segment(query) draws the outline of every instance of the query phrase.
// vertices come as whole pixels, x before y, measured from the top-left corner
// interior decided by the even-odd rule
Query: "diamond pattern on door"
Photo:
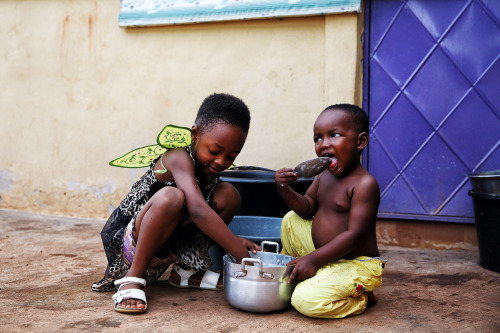
[[[404,91],[404,93],[416,108],[420,110],[426,110],[422,114],[434,128],[438,128],[451,111],[460,101],[470,88],[470,84],[463,76],[463,75],[440,48],[437,48],[427,60],[424,66],[417,72]]]
[[[379,213],[380,217],[391,217],[429,220],[474,222],[474,216],[471,199],[467,193],[470,187],[467,175],[472,172],[500,169],[500,1],[488,0],[386,0],[382,1],[366,1],[369,15],[368,38],[368,67],[365,106],[369,113],[371,139],[367,154],[368,169],[380,182],[382,198]]]

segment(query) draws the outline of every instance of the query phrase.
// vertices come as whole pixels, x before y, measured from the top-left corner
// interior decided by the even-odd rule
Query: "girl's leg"
[[[144,278],[146,271],[151,260],[159,251],[165,247],[169,238],[172,234],[184,213],[184,207],[185,197],[182,191],[174,187],[165,187],[156,193],[144,206],[137,216],[133,235],[136,242],[136,249],[132,264],[126,276]],[[132,299],[128,299],[119,304],[123,307],[136,308],[145,308],[143,301]],[[134,284],[123,286],[122,290],[133,288],[138,288],[141,286]]]
[[[233,218],[240,204],[241,198],[235,187],[229,183],[221,183],[215,188],[213,198],[211,205],[212,209],[217,213],[226,224],[229,224]],[[207,270],[200,270],[189,277],[188,284],[193,287],[196,286],[200,286],[201,282]],[[181,283],[181,276],[174,270],[172,270],[169,281],[174,286],[179,286]],[[216,288],[221,289],[223,288],[222,277],[219,277],[218,283],[216,284]],[[189,270],[191,267],[180,267],[184,270]]]

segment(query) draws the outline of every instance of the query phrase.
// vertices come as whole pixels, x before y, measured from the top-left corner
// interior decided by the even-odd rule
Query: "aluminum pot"
[[[276,252],[264,252],[260,251],[254,254],[249,251],[249,258],[244,258],[239,265],[229,253],[223,257],[224,269],[223,281],[224,285],[224,293],[227,300],[232,306],[246,311],[264,313],[283,309],[289,306],[292,293],[295,287],[295,283],[289,284],[287,282],[288,277],[294,266],[286,266],[286,264],[296,258],[287,255],[283,255],[278,253],[279,244],[275,242],[264,241],[260,244],[262,249],[265,244],[276,246]]]

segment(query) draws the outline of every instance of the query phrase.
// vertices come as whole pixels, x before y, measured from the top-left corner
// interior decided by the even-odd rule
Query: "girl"
[[[260,249],[257,245],[232,233],[227,226],[234,216],[241,200],[238,192],[231,184],[218,182],[219,173],[231,166],[243,147],[249,130],[250,116],[248,108],[239,98],[226,94],[212,94],[203,101],[191,130],[191,146],[171,149],[153,161],[145,175],[134,184],[130,192],[112,214],[101,234],[108,259],[108,265],[104,278],[92,286],[93,291],[109,291],[118,286],[118,291],[113,297],[115,311],[129,313],[143,313],[148,309],[145,294],[141,288],[156,281],[173,262],[178,262],[173,267],[169,283],[175,286],[220,290],[219,274],[205,270],[212,265],[207,251],[212,241],[217,243],[238,260],[248,256],[248,248],[254,252]]]

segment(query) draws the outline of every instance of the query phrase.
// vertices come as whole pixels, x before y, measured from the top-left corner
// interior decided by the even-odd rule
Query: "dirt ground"
[[[50,216],[0,209],[0,332],[75,332],[79,331],[100,332],[120,331],[199,332],[498,332],[500,325],[500,274],[484,269],[478,265],[478,252],[412,249],[393,247],[381,247],[382,257],[388,261],[383,277],[383,284],[376,292],[380,302],[361,315],[337,320],[313,319],[301,315],[292,308],[269,314],[253,314],[236,309],[227,303],[223,292],[178,289],[168,286],[164,277],[156,284],[146,288],[149,311],[142,315],[126,315],[115,312],[112,307],[111,294],[91,292],[90,285],[101,278],[105,267],[105,258],[99,234],[105,221]]]

